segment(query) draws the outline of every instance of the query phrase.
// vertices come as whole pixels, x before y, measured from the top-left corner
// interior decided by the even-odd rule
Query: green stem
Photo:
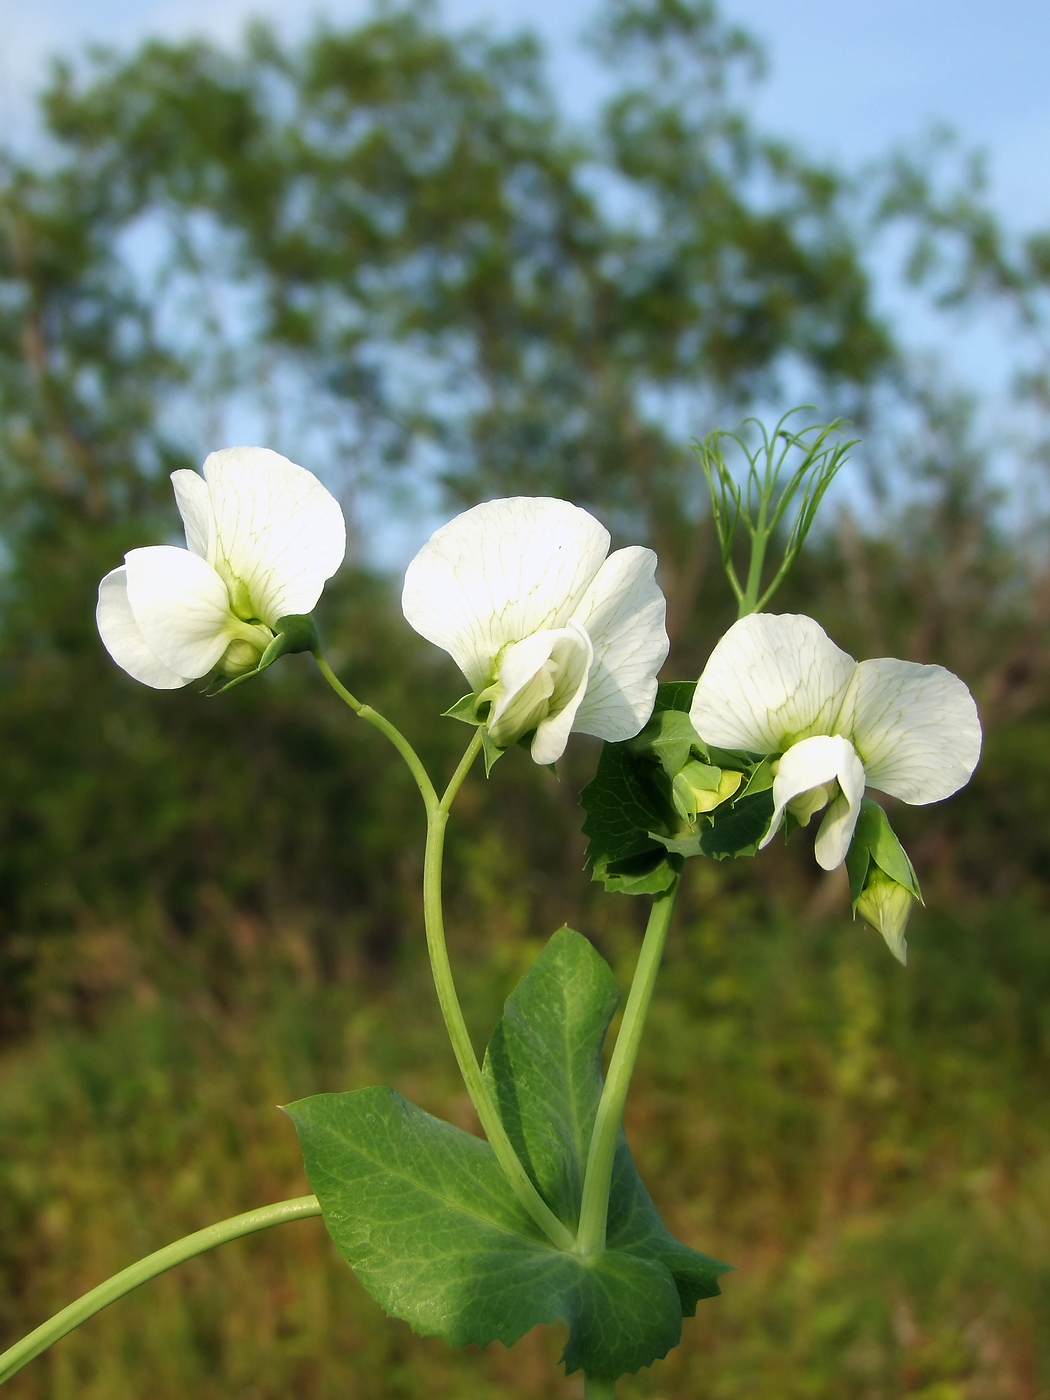
[[[616,1381],[608,1379],[585,1376],[584,1383],[584,1400],[614,1400],[615,1394]]]
[[[410,743],[392,723],[370,706],[358,700],[338,679],[324,657],[318,650],[313,653],[318,667],[332,689],[357,715],[377,729],[389,739],[404,760],[417,784],[428,814],[438,807],[437,793],[423,763]]]
[[[757,611],[762,573],[770,533],[767,524],[767,499],[763,496],[759,508],[759,518],[751,533],[751,550],[748,574],[743,598],[738,599],[738,619]]]
[[[277,1203],[224,1220],[166,1246],[118,1273],[63,1309],[0,1356],[0,1384],[8,1380],[30,1361],[97,1312],[159,1274],[193,1257],[234,1239],[275,1225],[322,1214],[315,1196],[311,1195]]]
[[[531,1217],[557,1248],[568,1251],[575,1247],[574,1236],[545,1203],[523,1167],[508,1136],[484,1080],[456,992],[445,938],[441,887],[444,841],[449,806],[482,746],[481,729],[477,730],[437,808],[430,813],[424,864],[424,914],[428,947],[439,1003],[463,1080],[485,1134],[516,1195]]]
[[[423,900],[427,943],[439,1004],[464,1083],[489,1142],[516,1195],[532,1218],[558,1249],[573,1250],[576,1238],[547,1206],[519,1160],[485,1084],[456,992],[445,941],[442,894],[442,871],[445,831],[451,805],[483,745],[482,730],[478,727],[440,800],[418,755],[397,728],[369,706],[363,704],[339,681],[319,650],[313,656],[329,685],[357,715],[375,726],[393,743],[413,774],[426,807],[428,827],[424,863]]]
[[[677,878],[670,889],[656,897],[652,907],[625,1010],[598,1108],[590,1144],[583,1191],[577,1249],[584,1256],[600,1253],[605,1249],[609,1197],[616,1148],[625,1102],[673,911],[679,882]]]

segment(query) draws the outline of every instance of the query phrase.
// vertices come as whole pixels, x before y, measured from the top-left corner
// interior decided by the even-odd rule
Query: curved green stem
[[[404,760],[417,784],[428,814],[438,807],[437,794],[426,768],[410,743],[393,724],[370,706],[358,700],[342,683],[334,673],[324,657],[318,650],[312,653],[322,674],[335,693],[361,718],[383,733],[391,742]]]
[[[159,1274],[195,1256],[227,1242],[271,1226],[322,1214],[316,1196],[311,1195],[281,1202],[224,1220],[168,1245],[116,1274],[69,1305],[9,1349],[0,1355],[0,1384],[8,1380],[30,1361],[94,1314]]]
[[[614,1400],[616,1382],[614,1380],[585,1376],[584,1389],[584,1400]]]
[[[679,881],[677,877],[671,888],[654,899],[634,977],[597,1112],[589,1150],[583,1190],[577,1249],[584,1256],[600,1253],[605,1249],[609,1197],[616,1146],[626,1098],[674,907]]]
[[[525,1209],[557,1248],[570,1251],[576,1246],[572,1233],[547,1206],[519,1160],[486,1085],[466,1024],[455,988],[445,939],[441,882],[445,833],[449,806],[481,748],[481,730],[477,730],[438,807],[430,813],[424,864],[424,914],[428,947],[438,1000],[462,1077],[487,1138],[510,1183]]]
[[[442,895],[442,871],[445,830],[451,805],[482,747],[482,730],[478,727],[440,800],[419,756],[397,728],[369,706],[363,704],[340,682],[320,652],[314,651],[316,663],[331,687],[357,715],[381,731],[396,747],[415,778],[426,808],[428,825],[424,866],[423,897],[426,938],[439,1004],[464,1083],[489,1142],[522,1205],[555,1246],[566,1251],[575,1248],[575,1237],[547,1206],[519,1160],[485,1084],[456,992],[445,940]]]

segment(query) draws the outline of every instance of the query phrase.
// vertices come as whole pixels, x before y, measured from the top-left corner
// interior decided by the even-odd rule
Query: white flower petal
[[[756,613],[737,621],[717,644],[699,680],[690,713],[692,723],[704,741],[725,748],[762,753],[780,752],[802,738],[828,730],[834,720],[856,662],[835,645],[813,619],[802,615]]]
[[[609,533],[585,511],[559,499],[517,497],[486,502],[459,515],[436,532],[411,562],[406,573],[402,602],[405,617],[415,630],[452,656],[476,692],[493,680],[493,666],[501,649],[536,632],[565,627],[606,556]]]
[[[589,636],[583,628],[571,623],[566,629],[546,629],[509,646],[502,654],[498,680],[492,688],[497,692],[486,724],[493,740],[502,747],[507,747],[530,730],[537,730],[533,745],[534,758],[538,742],[541,754],[557,744],[557,752],[550,757],[537,758],[538,762],[553,762],[562,752],[580,701],[585,691],[593,653]]]
[[[192,553],[207,560],[209,553],[209,544],[214,530],[208,485],[197,472],[181,469],[172,473],[170,478],[173,486],[177,505],[184,524],[187,549]]]
[[[126,557],[127,594],[132,614],[149,649],[172,671],[189,678],[199,678],[213,669],[232,639],[252,631],[231,614],[226,584],[205,560],[178,547],[155,546],[130,551]]]
[[[107,650],[116,662],[136,680],[153,688],[170,689],[184,687],[191,678],[177,674],[162,662],[148,647],[131,610],[127,592],[126,569],[121,566],[107,574],[100,583],[96,616],[99,633]]]
[[[669,643],[665,628],[666,601],[654,578],[657,560],[654,551],[636,545],[614,552],[602,565],[572,618],[589,632],[595,651],[586,691],[572,728],[609,741],[623,741],[636,735],[650,718],[657,690],[656,677],[667,655]]]
[[[237,447],[210,454],[204,465],[216,535],[209,543],[208,561],[231,586],[238,580],[245,586],[256,616],[271,627],[283,616],[311,613],[327,579],[335,573],[344,558],[346,543],[345,525],[339,504],[314,475],[270,449]]]
[[[832,802],[821,825],[816,844],[817,861],[826,869],[835,868],[845,857],[859,813],[865,785],[864,767],[851,743],[843,737],[821,735],[808,738],[790,747],[780,761],[773,785],[774,812],[769,829],[761,844],[767,845],[780,827],[786,807],[794,798],[833,781],[838,782],[842,792]]]
[[[837,775],[841,792],[830,804],[818,831],[814,846],[815,859],[826,870],[833,870],[843,863],[849,849],[858,820],[865,788],[865,768],[853,748],[849,745],[849,752]]]
[[[948,797],[968,781],[976,765],[981,750],[981,729],[975,702],[964,683],[946,668],[892,659],[876,659],[860,662],[848,691],[839,724],[843,731],[851,733],[865,766],[868,784],[912,804],[923,805]]]

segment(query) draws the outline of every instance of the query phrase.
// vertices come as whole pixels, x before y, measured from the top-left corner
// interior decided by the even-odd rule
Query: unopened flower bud
[[[905,934],[914,898],[912,893],[873,863],[865,886],[856,902],[855,909],[867,922],[880,932],[893,955],[904,965],[907,961],[907,946]]]

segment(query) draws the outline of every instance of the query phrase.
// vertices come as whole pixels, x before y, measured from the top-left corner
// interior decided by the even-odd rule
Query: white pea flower
[[[916,806],[946,799],[969,780],[980,754],[981,729],[974,701],[964,682],[943,667],[890,659],[856,661],[836,646],[814,620],[805,616],[756,613],[735,623],[715,648],[698,683],[689,717],[700,736],[712,746],[780,756],[773,783],[774,812],[763,846],[771,840],[788,810],[804,825],[815,812],[827,808],[814,846],[820,866],[830,871],[844,860],[856,825],[866,784]]]
[[[405,616],[415,630],[453,656],[473,689],[473,712],[500,749],[534,730],[531,753],[537,763],[550,764],[562,755],[571,730],[615,741],[634,737],[649,719],[656,695],[656,676],[666,656],[665,600],[654,579],[656,556],[649,548],[627,547],[607,557],[611,536],[589,513],[561,499],[519,497],[490,501],[466,511],[436,531],[407,568],[402,602]]]
[[[314,609],[326,580],[340,567],[345,551],[345,523],[337,501],[310,472],[269,449],[238,447],[212,453],[204,463],[204,474],[178,469],[171,477],[188,547],[155,546],[130,550],[123,566],[108,573],[100,584],[96,617],[101,638],[114,660],[134,678],[155,689],[174,689],[217,670],[232,678],[254,670],[277,635],[282,619],[301,618]]]

